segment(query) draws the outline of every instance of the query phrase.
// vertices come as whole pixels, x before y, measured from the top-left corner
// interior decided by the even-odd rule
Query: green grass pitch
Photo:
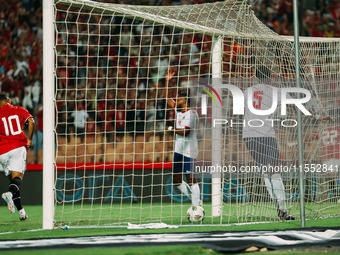
[[[299,220],[292,222],[278,222],[243,225],[215,226],[199,226],[195,227],[187,226],[182,226],[176,229],[159,229],[129,230],[125,227],[113,228],[91,228],[87,229],[77,228],[71,228],[67,231],[61,229],[45,230],[41,230],[42,226],[42,206],[26,206],[25,208],[29,216],[27,221],[20,221],[17,213],[11,215],[3,204],[0,208],[0,213],[2,217],[0,223],[0,238],[1,240],[58,237],[68,237],[121,234],[146,233],[165,233],[186,232],[209,231],[236,231],[259,230],[280,230],[292,228],[299,228],[301,224]],[[84,249],[67,249],[63,250],[63,254],[71,254],[75,255],[80,254],[84,255],[89,254],[219,254],[214,251],[208,250],[198,246],[161,246],[163,247],[126,248],[106,248]],[[181,217],[177,217],[177,225],[181,222],[186,223],[185,212],[186,207],[174,206],[171,211],[165,204],[162,213],[157,210],[158,206],[152,207],[148,206],[140,208],[136,211],[137,205],[133,210],[127,209],[122,211],[129,216],[142,214],[134,217],[137,221],[150,214],[150,209],[155,218],[162,214],[163,223],[170,219],[167,223],[176,224],[175,215],[185,215]],[[71,217],[70,214],[63,215],[63,220],[72,221],[80,217],[87,220],[80,221],[80,225],[90,223],[93,225],[96,223],[95,218],[101,213],[100,218],[105,219],[109,213],[114,214],[116,211],[114,207],[110,212],[106,207],[93,212],[86,210],[89,205],[79,206],[73,206],[68,205],[65,211],[77,210],[77,213]],[[319,219],[306,221],[306,227],[333,227],[340,226],[340,218],[330,218],[328,219]],[[24,251],[16,251],[2,252],[2,254],[39,254],[60,254],[60,250],[26,250]],[[289,254],[303,254],[307,251],[297,250],[293,252],[291,250]],[[327,250],[328,254],[339,254],[340,250],[331,251],[333,250]],[[275,251],[274,254],[288,254],[287,251]],[[320,254],[320,251],[312,251],[307,254]],[[214,220],[208,214],[207,219],[209,223]],[[210,206],[205,204],[204,208],[208,211]],[[340,210],[339,207],[333,210]],[[57,214],[57,218],[61,216]]]

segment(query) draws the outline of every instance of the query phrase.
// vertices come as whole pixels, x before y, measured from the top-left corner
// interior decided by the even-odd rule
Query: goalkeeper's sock
[[[270,196],[273,201],[275,200],[274,197],[273,193],[273,189],[272,184],[269,179],[268,176],[265,176],[264,179],[265,185]]]
[[[280,174],[273,174],[271,178],[271,182],[273,187],[273,191],[277,200],[279,209],[285,212],[287,211],[285,200],[286,200],[286,196],[283,182]]]
[[[20,191],[20,187],[22,182],[21,178],[17,177],[15,177],[11,182],[9,186],[8,191],[10,191],[13,195],[13,202],[15,206],[16,206],[18,211],[22,209],[23,208],[21,202]]]
[[[198,183],[193,183],[191,189],[192,187],[192,205],[194,206],[198,206],[200,202],[200,189]]]
[[[189,193],[189,189],[190,189],[188,184],[184,181],[183,180],[181,184],[177,186],[179,190],[180,190],[182,194],[188,197],[190,197]]]

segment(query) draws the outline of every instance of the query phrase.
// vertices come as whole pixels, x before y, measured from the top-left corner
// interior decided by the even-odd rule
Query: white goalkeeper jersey
[[[184,136],[176,134],[175,141],[175,152],[190,158],[196,158],[198,155],[198,143],[197,138],[198,124],[199,120],[197,112],[193,110],[189,110],[185,112],[178,111],[177,112],[175,108],[176,114],[176,129],[190,128],[189,134]]]
[[[274,125],[275,121],[269,119],[276,119],[273,117],[276,113],[276,110],[274,113],[266,115],[257,115],[251,112],[248,107],[248,93],[251,88],[252,92],[252,104],[255,109],[260,110],[267,110],[271,108],[273,101],[273,86],[264,84],[257,84],[246,89],[244,93],[245,101],[245,110],[243,130],[243,138],[254,137],[276,137],[275,134]],[[281,92],[280,88],[277,88],[277,92],[278,106],[279,106],[281,99]],[[291,98],[288,94],[286,98]],[[279,109],[279,107],[276,108]]]

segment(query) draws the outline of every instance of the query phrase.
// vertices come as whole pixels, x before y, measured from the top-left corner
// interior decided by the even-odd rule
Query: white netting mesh
[[[295,61],[293,43],[289,38],[280,37],[258,21],[245,1],[229,1],[200,5],[161,7],[153,7],[118,5],[76,0],[59,1],[55,4],[56,54],[56,92],[55,99],[58,118],[56,124],[57,143],[56,154],[56,223],[89,224],[87,225],[137,223],[160,221],[175,224],[183,224],[187,222],[185,213],[190,204],[189,198],[179,195],[177,189],[172,186],[173,132],[165,131],[165,127],[174,125],[175,114],[167,105],[165,95],[165,76],[169,68],[176,73],[169,84],[170,96],[175,98],[179,91],[186,91],[191,100],[190,104],[200,115],[202,90],[196,84],[203,83],[212,84],[212,48],[217,37],[222,39],[222,81],[238,86],[243,90],[259,82],[254,78],[257,67],[265,66],[271,71],[270,82],[275,87],[294,87]],[[327,163],[335,165],[339,158],[338,117],[339,77],[340,63],[339,58],[340,40],[329,41],[307,40],[301,41],[301,78],[303,86],[312,93],[313,103],[310,107],[320,115],[330,114],[336,121],[324,124],[312,117],[303,117],[305,157],[307,163]],[[222,189],[224,202],[222,217],[214,220],[210,215],[210,174],[198,175],[207,218],[204,223],[227,223],[249,221],[278,220],[276,208],[264,185],[263,175],[236,174],[225,175]],[[307,217],[338,215],[339,183],[339,173],[321,175],[306,174]],[[242,128],[224,125],[221,145],[224,165],[240,166],[254,164],[254,160],[249,153],[242,139]],[[208,116],[201,115],[198,133],[199,143],[199,155],[195,162],[199,166],[210,166],[212,157],[211,144],[212,118],[210,104],[215,103],[208,99]],[[274,125],[282,162],[286,164],[297,163],[297,128],[284,128]],[[296,174],[282,175],[285,184],[287,204],[291,214],[298,215],[298,183]],[[242,121],[240,117],[232,116],[230,90],[222,89],[223,112],[221,118]],[[287,118],[296,120],[296,110],[289,109]]]

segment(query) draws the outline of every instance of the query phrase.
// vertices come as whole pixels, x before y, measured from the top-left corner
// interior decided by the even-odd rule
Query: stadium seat
[[[161,141],[161,139],[159,135],[151,135],[148,140],[150,142]]]
[[[43,163],[43,150],[38,150],[38,162],[36,163],[41,164]]]
[[[135,141],[138,143],[144,143],[145,141],[145,137],[140,135],[138,137],[137,135]]]
[[[144,160],[143,153],[141,152],[137,152],[139,153],[134,153],[134,162],[143,162]]]
[[[153,143],[146,143],[144,148],[144,152],[147,153],[154,152],[155,150],[155,144]]]
[[[134,154],[132,153],[128,153],[124,155],[124,162],[133,162],[134,160]]]
[[[124,143],[132,143],[133,141],[133,137],[129,135],[125,135],[122,140]]]
[[[27,164],[34,164],[35,159],[34,152],[33,150],[28,150],[27,155]]]
[[[58,145],[62,145],[67,144],[67,138],[62,136],[57,136],[57,141]]]
[[[117,143],[115,152],[118,153],[124,153],[125,151],[125,144],[123,143]]]

